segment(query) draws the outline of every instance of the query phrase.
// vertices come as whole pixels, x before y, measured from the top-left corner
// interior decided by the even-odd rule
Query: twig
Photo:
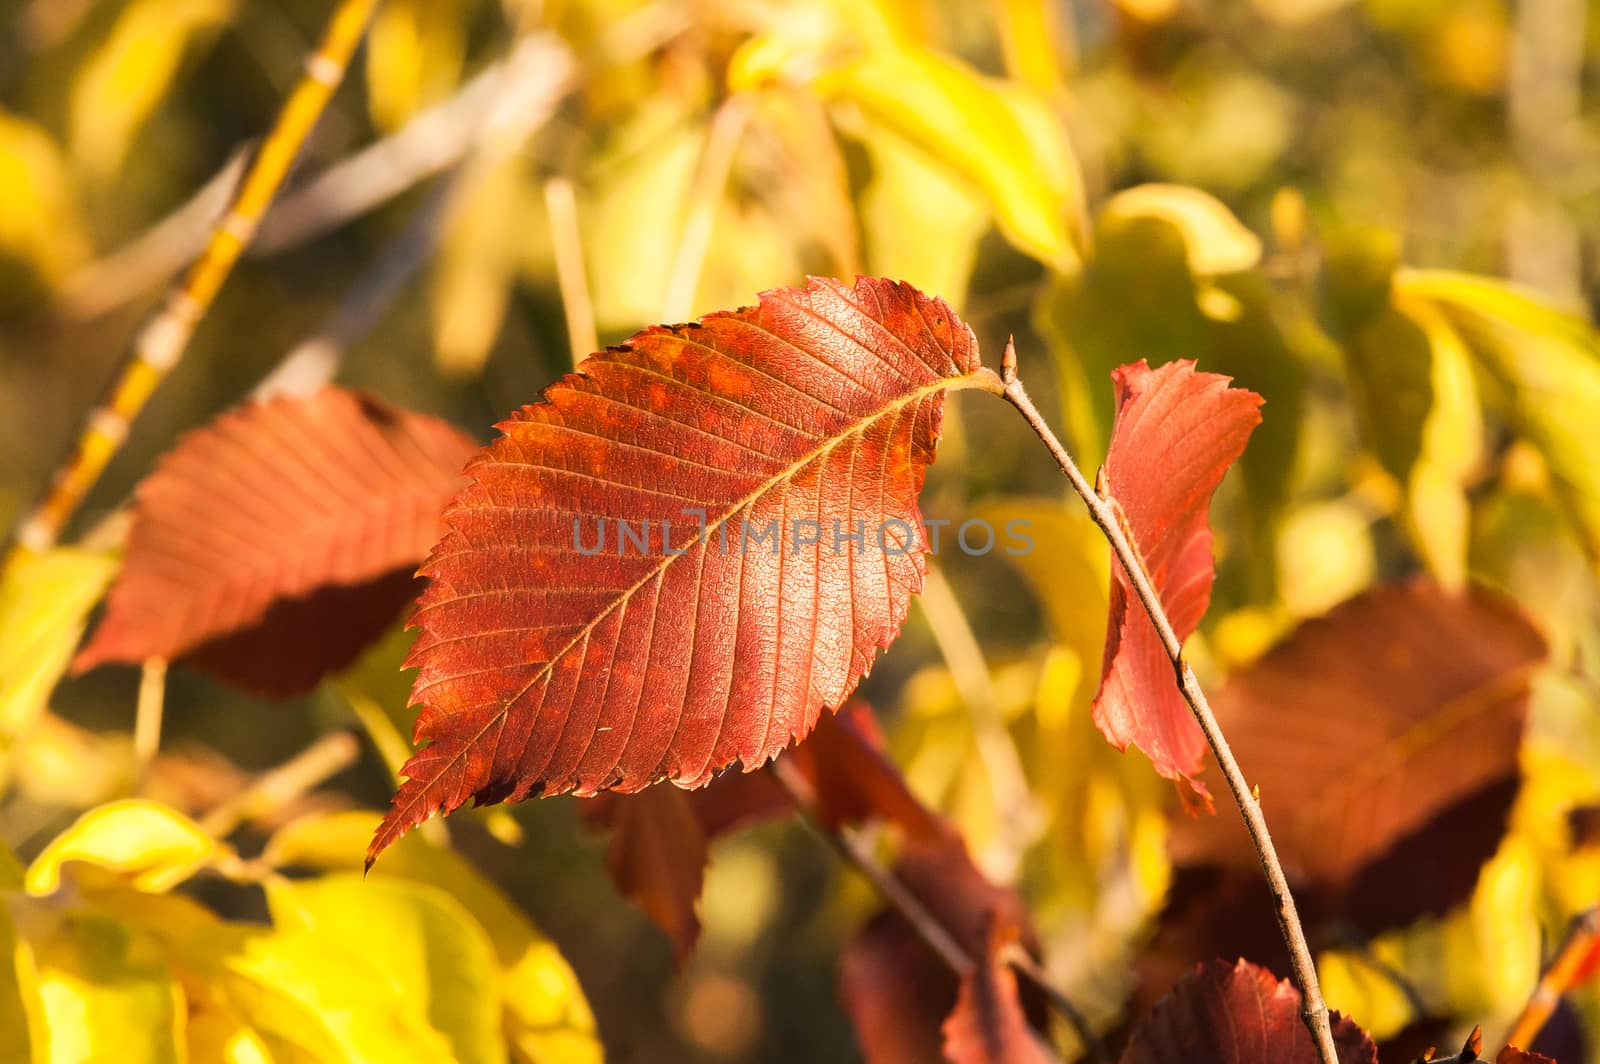
[[[133,749],[135,760],[135,780],[142,782],[152,761],[158,753],[162,726],[167,662],[160,658],[151,658],[144,661],[137,696],[135,725],[133,735]]]
[[[743,96],[733,95],[722,103],[711,124],[690,195],[690,206],[671,269],[663,317],[668,322],[683,321],[689,316],[709,245],[718,206],[722,199],[733,165],[736,149],[750,113],[750,104]]]
[[[925,576],[921,595],[915,600],[921,609],[973,722],[975,743],[999,809],[1002,834],[999,858],[1005,878],[1014,879],[1024,845],[1032,839],[1040,821],[1038,808],[1029,790],[1023,763],[999,710],[992,678],[980,645],[960,604],[939,568],[931,564]]]
[[[263,813],[280,807],[314,789],[329,778],[353,764],[361,752],[360,742],[352,731],[342,730],[325,735],[286,762],[259,775],[250,785],[228,800],[213,808],[200,822],[202,829],[218,839],[227,837],[243,822]]]
[[[544,184],[544,196],[550,228],[559,288],[562,300],[572,362],[574,366],[599,349],[594,309],[587,279],[573,184],[565,177],[550,177]]]
[[[180,360],[196,328],[246,246],[304,142],[341,80],[378,0],[341,0],[330,20],[318,49],[308,58],[303,78],[282,108],[272,130],[253,157],[227,212],[214,227],[205,251],[135,336],[130,358],[124,362],[105,401],[90,412],[78,441],[41,500],[27,512],[13,534],[16,546],[36,552],[54,546],[62,528],[119,447],[151,393]]]
[[[845,828],[829,829],[818,820],[809,787],[789,761],[781,757],[770,763],[767,769],[805,815],[806,822],[847,862],[857,869],[924,942],[959,979],[972,975],[977,962],[892,870],[884,866],[857,834]],[[1111,1064],[1111,1055],[1086,1018],[1052,982],[1049,975],[1035,959],[1020,949],[1007,951],[1004,959],[1048,1000],[1053,1008],[1071,1025],[1096,1064]]]
[[[1110,544],[1152,622],[1175,671],[1178,686],[1206,738],[1246,824],[1274,899],[1277,919],[1291,959],[1291,975],[1302,996],[1302,1016],[1316,1046],[1321,1064],[1338,1064],[1327,1008],[1323,1000],[1314,962],[1288,884],[1259,804],[1236,760],[1194,674],[1183,655],[1182,647],[1136,548],[1124,532],[1112,499],[1100,495],[1086,478],[1027,395],[1017,375],[1015,348],[1009,340],[1003,358],[998,393],[1015,407],[1046,446]]]
[[[1589,908],[1575,917],[1557,954],[1541,976],[1537,985],[1506,1038],[1506,1043],[1524,1049],[1530,1046],[1548,1021],[1565,993],[1572,988],[1579,973],[1595,950],[1600,934],[1600,908]]]

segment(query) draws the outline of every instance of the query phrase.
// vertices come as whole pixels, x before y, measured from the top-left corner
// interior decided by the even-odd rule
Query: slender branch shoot
[[[1291,978],[1302,996],[1302,1016],[1316,1046],[1321,1064],[1338,1064],[1327,1007],[1322,998],[1314,960],[1256,794],[1249,785],[1194,674],[1183,655],[1182,647],[1113,499],[1097,492],[1030,400],[1017,374],[1014,344],[1009,341],[1001,361],[1002,396],[1015,407],[1046,446],[1112,547],[1113,553],[1126,572],[1173,665],[1179,689],[1204,734],[1246,824],[1274,900],[1277,919],[1291,958]]]

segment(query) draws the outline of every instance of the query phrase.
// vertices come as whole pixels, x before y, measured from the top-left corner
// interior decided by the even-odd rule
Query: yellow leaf
[[[109,177],[121,168],[131,142],[171,86],[186,49],[209,36],[233,15],[233,0],[133,0],[123,8],[105,41],[81,68],[72,86],[70,112],[72,155],[79,165],[97,177]]]
[[[35,1064],[179,1064],[183,1061],[184,997],[155,944],[115,919],[83,911],[54,912],[38,911],[19,927],[16,966]]]
[[[1292,510],[1283,522],[1278,539],[1278,587],[1285,608],[1295,617],[1318,616],[1371,583],[1377,569],[1368,518],[1353,502],[1337,500],[1305,504]]]
[[[484,159],[470,174],[448,220],[430,286],[436,360],[444,373],[468,377],[481,371],[500,333],[517,267],[514,231],[505,221],[523,212],[522,160],[514,154],[504,159]]]
[[[386,876],[438,888],[463,906],[487,932],[497,956],[508,1017],[507,1034],[537,1064],[601,1059],[592,1013],[574,975],[560,954],[509,899],[455,851],[431,845],[414,832],[395,845],[369,879],[376,881]],[[359,868],[367,844],[381,817],[368,811],[308,815],[284,826],[272,837],[262,855],[274,866],[299,866],[325,870]],[[583,1054],[565,1056],[580,1046],[589,1046]],[[546,1045],[541,1054],[528,1047]]]
[[[1600,557],[1600,463],[1594,459],[1600,452],[1600,336],[1588,321],[1555,309],[1511,285],[1468,275],[1437,271],[1404,270],[1395,278],[1400,291],[1436,304],[1463,339],[1474,361],[1497,386],[1492,395],[1516,430],[1537,446],[1548,464],[1558,494],[1580,532],[1592,557]]]
[[[369,30],[366,52],[366,72],[370,107],[375,123],[383,130],[395,130],[424,106],[442,99],[459,81],[466,53],[466,34],[477,5],[475,0],[391,0],[380,7]]]
[[[903,279],[925,291],[938,293],[958,309],[963,303],[980,239],[990,226],[990,211],[978,193],[931,155],[880,124],[869,124],[862,140],[873,174],[859,200],[869,273]]]
[[[928,50],[905,45],[876,48],[823,72],[815,84],[824,95],[857,105],[866,115],[899,133],[984,193],[1002,232],[1016,247],[1056,268],[1071,268],[1079,261],[1071,227],[1081,203],[1081,179],[1061,122],[1035,93],[1021,86],[987,79],[959,60]]]
[[[279,936],[314,941],[327,967],[351,982],[378,981],[445,1038],[452,1058],[462,1064],[502,1064],[508,1052],[501,1028],[501,994],[495,978],[495,954],[489,936],[458,901],[440,888],[390,877],[337,873],[312,880],[273,880],[267,886],[268,901]]]
[[[1133,187],[1116,194],[1102,207],[1102,218],[1114,221],[1139,217],[1159,218],[1174,224],[1183,237],[1191,270],[1197,275],[1208,276],[1250,269],[1260,261],[1261,241],[1218,199],[1196,188],[1179,185],[1152,183]]]
[[[16,966],[17,937],[8,907],[0,903],[0,1061],[20,1062],[29,1060],[29,1029]],[[21,886],[21,866],[5,845],[0,842],[0,891],[14,890]]]
[[[108,555],[64,547],[41,554],[15,553],[0,577],[0,754],[4,754],[16,737],[32,726],[65,668],[84,627],[86,615],[100,597],[115,570],[116,564]]]
[[[48,844],[26,871],[25,886],[30,894],[45,895],[55,891],[62,881],[62,866],[71,861],[83,861],[123,874],[136,889],[160,893],[187,878],[217,856],[218,843],[191,820],[167,806],[145,800],[131,799],[110,803],[87,812]]]
[[[0,112],[0,203],[7,205],[0,213],[0,250],[27,261],[46,283],[54,283],[87,258],[91,250],[84,227],[70,173],[58,147],[48,133],[28,120]]]

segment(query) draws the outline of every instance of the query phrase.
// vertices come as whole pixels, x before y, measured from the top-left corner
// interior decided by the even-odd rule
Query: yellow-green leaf
[[[267,892],[274,923],[281,937],[302,937],[316,943],[327,967],[352,982],[382,982],[445,1038],[450,1056],[461,1064],[501,1064],[508,1054],[501,1026],[501,993],[495,976],[496,960],[491,939],[460,903],[443,889],[387,876],[362,877],[352,873],[337,873],[311,880],[269,882]]]
[[[61,280],[69,269],[81,263],[91,251],[69,170],[57,145],[47,132],[28,120],[0,112],[0,201],[7,205],[0,213],[0,251],[22,258],[49,284]]]
[[[1545,456],[1557,493],[1581,532],[1590,554],[1600,557],[1600,423],[1600,336],[1589,322],[1558,310],[1509,284],[1450,272],[1405,270],[1396,277],[1402,292],[1437,304],[1461,336],[1477,364],[1497,386],[1494,396],[1503,406],[1506,418]]]
[[[30,910],[19,930],[15,964],[36,1064],[179,1064],[183,1061],[184,997],[154,942],[115,919],[91,912]]]
[[[29,892],[39,896],[53,892],[61,883],[63,865],[72,861],[84,861],[119,873],[140,890],[161,892],[184,880],[217,856],[218,843],[195,823],[168,806],[146,800],[131,799],[106,804],[84,814],[46,846],[28,869],[24,883]]]
[[[87,613],[99,599],[117,566],[108,555],[63,547],[40,554],[15,553],[0,576],[0,754],[4,754],[16,737],[33,724],[67,665],[83,629]]]
[[[849,102],[933,156],[984,193],[1004,235],[1021,250],[1058,269],[1072,267],[1079,259],[1070,227],[1081,202],[1081,182],[1062,124],[1029,89],[985,78],[960,61],[933,51],[902,44],[875,48],[820,75],[816,86],[825,96]]]
[[[1197,188],[1172,184],[1150,183],[1123,190],[1111,198],[1102,209],[1101,217],[1114,222],[1129,218],[1144,217],[1160,218],[1173,224],[1182,235],[1192,273],[1203,276],[1247,270],[1260,262],[1261,241],[1218,199]]]
[[[193,42],[208,38],[233,14],[234,0],[135,0],[123,7],[107,38],[80,70],[72,87],[70,117],[72,154],[79,164],[98,177],[109,177],[121,167],[132,140],[172,85],[185,52]]]
[[[415,832],[396,844],[370,879],[374,881],[390,876],[440,889],[461,904],[487,932],[496,952],[506,1008],[508,1035],[535,1064],[601,1059],[601,1051],[590,1009],[574,974],[556,949],[508,898],[455,851],[432,845]],[[270,840],[262,856],[276,867],[294,866],[325,870],[360,868],[366,844],[381,818],[378,814],[361,811],[309,815],[284,826]]]

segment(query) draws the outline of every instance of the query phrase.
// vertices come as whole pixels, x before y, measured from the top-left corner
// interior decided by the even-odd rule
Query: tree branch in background
[[[155,389],[180,360],[194,332],[243,251],[255,235],[268,206],[339,83],[375,9],[378,0],[342,0],[331,17],[317,50],[307,59],[304,76],[280,112],[272,130],[252,158],[227,212],[214,226],[204,252],[135,335],[130,356],[123,363],[105,400],[90,412],[76,445],[39,502],[27,511],[12,533],[12,549],[46,550],[55,544],[63,527],[124,440],[133,421]]]
[[[1327,1008],[1322,998],[1315,965],[1291,893],[1258,800],[1246,780],[1194,674],[1183,655],[1182,647],[1140,556],[1123,527],[1123,520],[1113,499],[1096,492],[1027,395],[1017,375],[1015,348],[1009,340],[1003,357],[1000,394],[1018,410],[1047,448],[1084,502],[1130,580],[1174,668],[1179,689],[1206,738],[1246,824],[1275,902],[1276,916],[1291,959],[1291,976],[1302,997],[1302,1016],[1315,1044],[1321,1064],[1339,1064]]]

